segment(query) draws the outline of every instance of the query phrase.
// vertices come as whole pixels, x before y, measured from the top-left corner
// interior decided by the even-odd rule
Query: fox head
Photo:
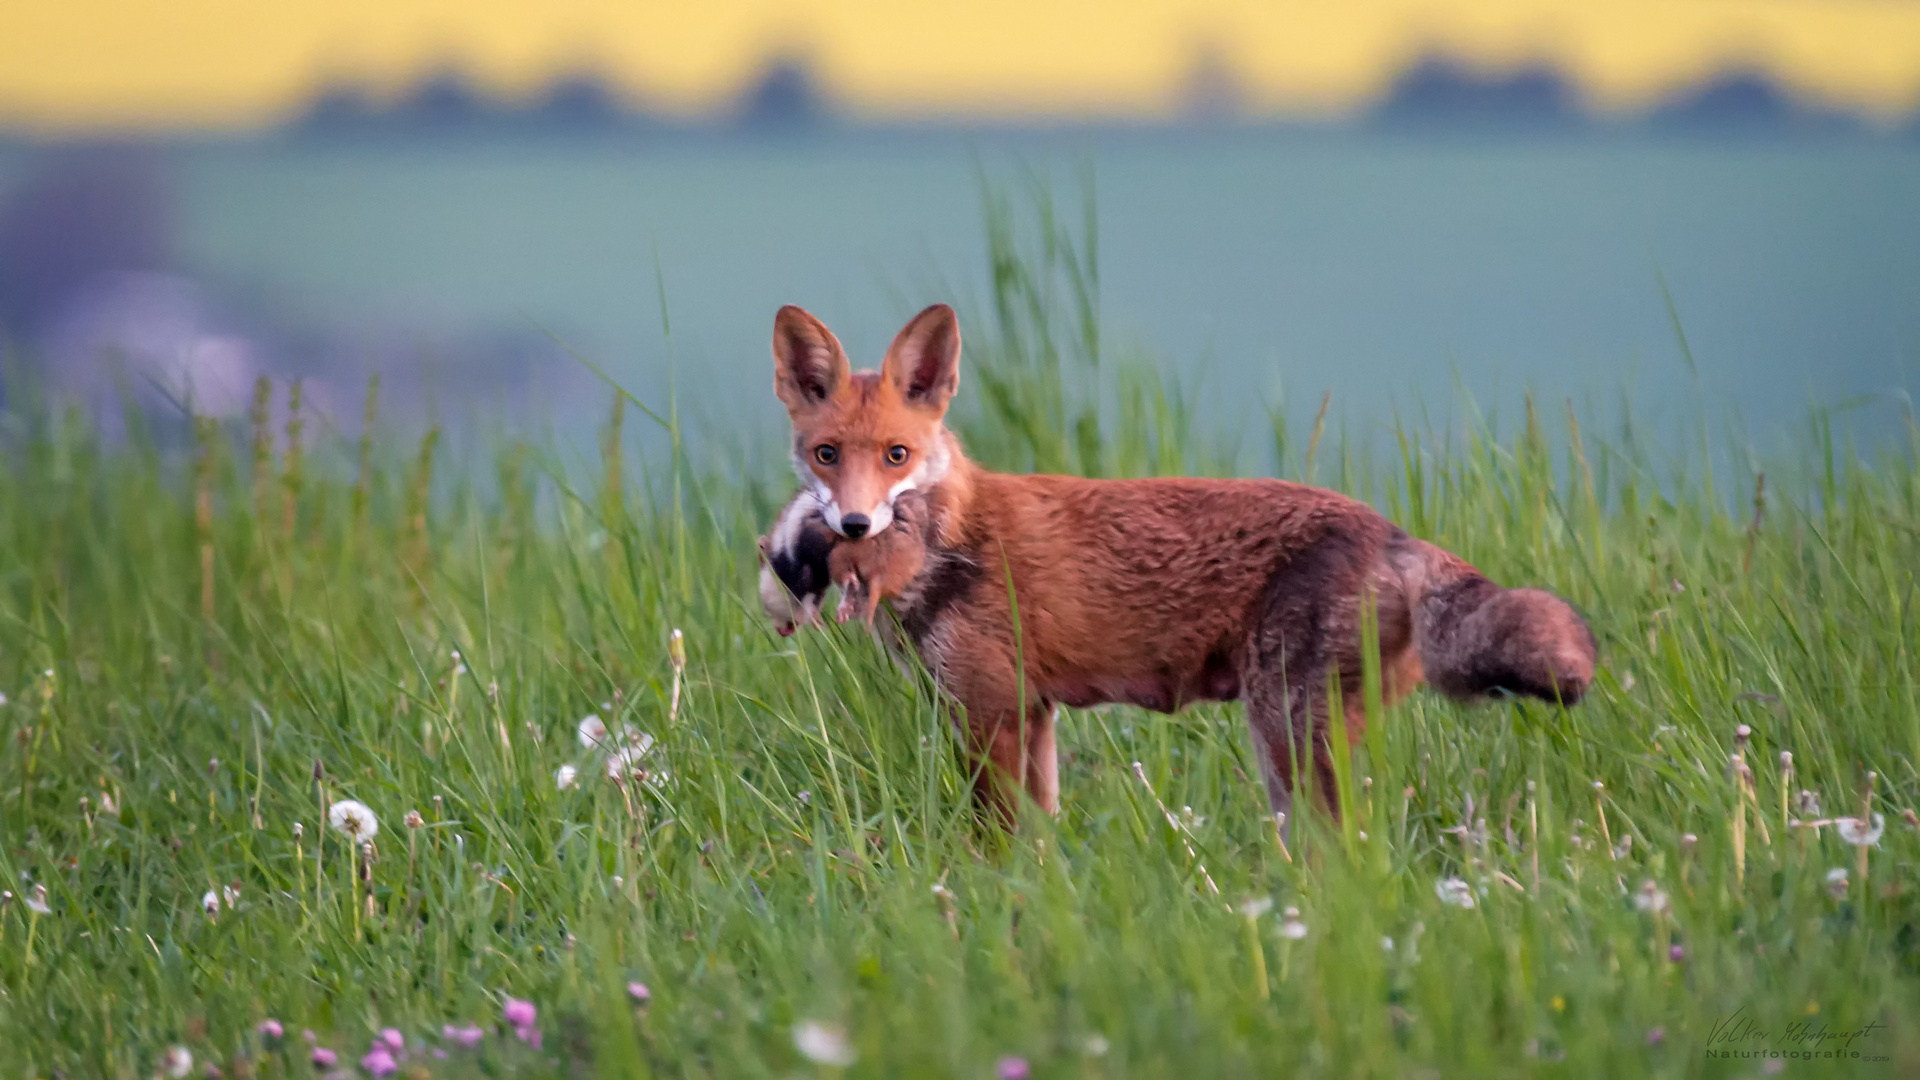
[[[907,491],[927,488],[944,478],[952,462],[943,419],[957,386],[961,344],[956,315],[951,307],[938,303],[915,316],[894,338],[878,371],[853,372],[841,344],[822,322],[798,306],[784,306],[776,317],[773,340],[776,393],[789,411],[793,429],[793,458],[798,475],[816,497],[828,526],[839,535],[854,539],[885,530],[892,523],[894,501]]]

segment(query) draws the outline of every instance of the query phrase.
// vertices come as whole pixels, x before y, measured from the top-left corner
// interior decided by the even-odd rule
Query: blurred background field
[[[1668,432],[1680,397],[1764,446],[1818,404],[1869,442],[1896,435],[1920,332],[1920,11],[1886,3],[1607,5],[1447,0],[1433,3],[1140,5],[703,5],[700,13],[580,4],[540,13],[514,5],[291,5],[271,16],[225,5],[76,4],[0,21],[0,334],[62,387],[101,406],[116,357],[178,396],[191,381],[205,410],[237,414],[256,374],[306,378],[310,403],[333,417],[377,369],[399,414],[574,426],[595,385],[570,348],[653,398],[665,392],[671,353],[695,437],[779,426],[765,376],[767,313],[785,301],[809,305],[870,359],[905,313],[934,298],[982,304],[982,176],[1095,193],[1107,342],[1163,358],[1193,386],[1203,422],[1238,427],[1279,406],[1309,417],[1324,390],[1335,391],[1333,419],[1378,432],[1396,408],[1443,407],[1457,388],[1510,413],[1528,384],[1591,407],[1631,397],[1645,425]]]

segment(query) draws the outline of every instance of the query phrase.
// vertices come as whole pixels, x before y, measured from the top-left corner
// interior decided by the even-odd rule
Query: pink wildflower
[[[257,1027],[257,1032],[261,1037],[278,1040],[284,1037],[284,1027],[277,1019],[269,1018],[262,1021]]]
[[[337,1064],[338,1058],[336,1053],[331,1049],[316,1045],[311,1052],[310,1058],[315,1067],[330,1068]]]
[[[405,1046],[404,1036],[395,1028],[389,1027],[382,1030],[377,1037],[378,1042],[384,1045],[396,1055],[403,1053]]]
[[[631,998],[638,1003],[644,1004],[650,1001],[651,994],[649,988],[642,982],[634,981],[627,984],[627,990]]]
[[[361,1067],[376,1078],[384,1078],[398,1071],[398,1066],[390,1050],[383,1044],[378,1043],[360,1060]]]
[[[531,1002],[508,997],[503,1008],[503,1017],[508,1024],[516,1028],[530,1026],[536,1022],[536,1008]]]
[[[996,1067],[996,1075],[999,1080],[1027,1080],[1030,1075],[1030,1067],[1026,1059],[1016,1056],[1008,1056],[1000,1059]]]
[[[445,1039],[468,1049],[476,1047],[482,1040],[484,1036],[484,1031],[476,1025],[470,1023],[460,1028],[450,1024],[443,1026],[442,1034]]]

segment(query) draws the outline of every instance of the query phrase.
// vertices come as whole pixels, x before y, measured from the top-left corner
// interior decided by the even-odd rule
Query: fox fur
[[[985,809],[1011,823],[1018,789],[1050,813],[1059,807],[1054,710],[1119,702],[1170,713],[1199,701],[1243,701],[1273,812],[1290,816],[1300,768],[1324,800],[1334,789],[1328,718],[1330,680],[1337,682],[1351,739],[1362,733],[1361,624],[1364,604],[1374,609],[1384,694],[1391,703],[1424,681],[1452,698],[1518,693],[1571,706],[1593,678],[1597,643],[1586,623],[1564,600],[1542,590],[1496,586],[1463,559],[1404,532],[1364,503],[1325,489],[1273,479],[1099,479],[994,473],[969,461],[942,419],[958,386],[960,339],[953,309],[935,304],[900,331],[877,372],[853,372],[837,339],[804,309],[782,308],[775,327],[776,391],[790,411],[795,465],[805,485],[763,544],[762,597],[777,623],[818,612],[828,583],[842,587],[841,618],[867,618],[885,600],[896,617],[893,626],[955,702],[954,724],[980,768],[975,794]]]

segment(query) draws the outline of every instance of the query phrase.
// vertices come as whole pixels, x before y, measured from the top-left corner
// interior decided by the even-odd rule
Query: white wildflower
[[[1382,936],[1381,941],[1381,946],[1384,951],[1390,953],[1394,951],[1395,945],[1394,939],[1390,936]]]
[[[1088,1034],[1082,1044],[1083,1051],[1086,1055],[1094,1057],[1103,1057],[1110,1051],[1109,1041],[1103,1036],[1098,1033]]]
[[[1248,899],[1242,902],[1238,909],[1241,914],[1251,920],[1259,919],[1273,908],[1273,900],[1269,897],[1257,897]]]
[[[843,1068],[852,1065],[858,1056],[848,1041],[844,1029],[839,1026],[812,1021],[804,1021],[795,1025],[792,1032],[795,1048],[807,1059],[817,1064]]]
[[[577,737],[583,748],[592,749],[605,745],[609,737],[609,731],[606,724],[598,714],[588,714],[577,723]]]
[[[229,909],[237,908],[241,893],[239,887],[236,883],[221,887],[222,899],[225,906]]]
[[[1463,908],[1473,909],[1476,903],[1472,888],[1467,882],[1459,878],[1447,878],[1436,882],[1435,893],[1442,902]]]
[[[1279,933],[1284,938],[1292,940],[1298,940],[1305,937],[1309,931],[1305,923],[1301,921],[1299,908],[1290,906],[1285,909],[1282,922],[1279,927]]]
[[[0,692],[0,707],[4,707],[8,704],[8,700],[7,696],[4,692]]]
[[[98,801],[99,812],[103,816],[118,817],[120,812],[118,802],[110,791],[103,790]]]
[[[167,1076],[179,1080],[188,1076],[193,1068],[193,1055],[186,1047],[179,1045],[172,1045],[162,1055],[162,1067]]]
[[[1826,885],[1829,892],[1837,898],[1844,898],[1849,890],[1849,874],[1847,869],[1843,867],[1838,867],[1830,870],[1826,876]]]
[[[363,803],[351,799],[335,801],[329,809],[329,821],[332,828],[348,836],[357,844],[368,844],[379,831],[378,820],[371,809]]]
[[[1650,879],[1644,881],[1634,900],[1636,910],[1657,914],[1665,913],[1669,907],[1669,899],[1667,894],[1657,886],[1655,882]]]
[[[22,900],[28,909],[37,914],[46,915],[52,913],[47,898],[47,890],[44,884],[37,882]]]
[[[1876,846],[1884,831],[1885,825],[1884,815],[1880,813],[1873,813],[1870,822],[1859,818],[1847,817],[1835,819],[1834,823],[1839,836],[1846,842],[1855,846]]]
[[[561,790],[566,790],[574,786],[578,772],[576,766],[569,764],[563,764],[555,771],[555,780],[557,788]]]
[[[220,896],[215,890],[209,890],[202,897],[201,904],[209,918],[217,917],[220,909]]]

